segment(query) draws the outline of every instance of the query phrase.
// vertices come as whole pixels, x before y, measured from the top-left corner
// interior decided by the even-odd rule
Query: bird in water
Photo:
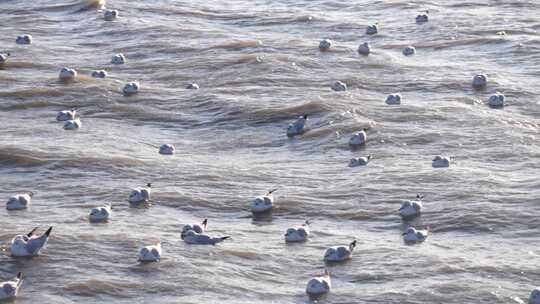
[[[16,277],[10,280],[11,281],[0,282],[0,301],[5,300],[9,300],[15,298],[18,294],[23,282],[23,275],[20,271]]]

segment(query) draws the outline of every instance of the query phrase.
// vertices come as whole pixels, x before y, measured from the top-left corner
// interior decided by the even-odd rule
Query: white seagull
[[[139,250],[138,260],[141,262],[159,262],[161,258],[162,252],[161,242],[156,244],[157,245],[153,245],[145,246]]]
[[[90,211],[89,216],[89,220],[92,222],[103,222],[107,221],[112,213],[112,204],[111,204],[103,206],[92,208]]]
[[[416,54],[416,48],[413,46],[408,46],[404,48],[402,52],[404,56],[410,56]]]
[[[139,82],[135,81],[133,82],[127,83],[123,88],[123,94],[127,96],[137,94],[140,87],[140,86]]]
[[[140,203],[147,202],[150,200],[151,188],[151,183],[147,183],[146,187],[141,187],[133,189],[129,195],[128,199],[129,203],[136,204]]]
[[[334,246],[327,249],[324,256],[324,261],[327,262],[339,262],[347,260],[351,258],[353,251],[356,246],[357,242],[358,241],[354,240],[347,246]]]
[[[353,134],[349,140],[349,145],[354,146],[359,146],[365,144],[367,139],[367,135],[366,131],[369,129],[365,128],[364,129]]]
[[[450,163],[450,157],[442,156],[438,155],[434,157],[432,161],[432,167],[434,168],[438,168],[449,167]]]
[[[116,19],[119,15],[119,14],[118,10],[112,10],[106,9],[104,13],[104,20],[107,21],[112,21]]]
[[[303,114],[305,115],[299,117],[295,122],[289,124],[286,132],[288,137],[294,137],[294,136],[303,134],[305,131],[305,125],[308,119],[308,114]]]
[[[425,13],[417,15],[415,19],[416,23],[419,24],[425,23],[429,21],[429,17],[428,15],[429,11],[427,10],[426,9]]]
[[[19,210],[26,209],[31,205],[31,201],[33,194],[33,192],[27,192],[29,193],[21,194],[17,194],[9,198],[6,204],[6,209],[9,210]]]
[[[500,108],[504,107],[505,103],[505,96],[501,93],[497,92],[488,99],[488,105],[493,108]]]
[[[4,282],[0,282],[0,301],[5,300],[12,299],[16,297],[17,297],[19,290],[22,285],[23,281],[23,275],[20,271],[16,277],[9,281]]]
[[[187,89],[197,90],[201,87],[196,83],[191,83],[187,85],[186,88]]]
[[[401,95],[396,93],[397,94],[392,94],[388,95],[386,100],[386,104],[391,105],[397,105],[401,104]]]
[[[251,204],[251,211],[254,213],[262,213],[270,211],[273,207],[274,199],[273,193],[278,189],[274,189],[269,191],[264,195],[256,197]]]
[[[319,50],[322,51],[327,51],[332,47],[333,41],[329,39],[324,39],[320,41],[319,46]]]
[[[76,119],[70,120],[65,121],[63,128],[66,130],[73,130],[78,129],[82,126],[82,122],[81,122],[80,118],[77,117]]]
[[[23,35],[21,35],[16,38],[16,44],[27,45],[32,43],[32,36],[27,34]]]
[[[159,147],[159,154],[166,155],[171,155],[175,153],[175,149],[174,145],[170,144],[164,144]]]
[[[378,33],[378,23],[376,23],[374,24],[368,25],[367,29],[366,27],[366,34],[370,35],[374,35],[374,34]]]
[[[285,234],[285,241],[288,242],[303,242],[307,240],[310,234],[310,224],[308,220],[306,220],[305,223],[299,226],[288,228]]]
[[[188,231],[182,234],[181,237],[187,244],[208,245],[214,245],[223,241],[230,238],[230,236],[216,237],[212,237],[204,233],[198,233],[194,230],[188,230]]]
[[[208,219],[204,219],[201,224],[188,224],[184,225],[182,231],[181,235],[184,236],[188,231],[192,230],[196,232],[197,233],[201,234],[205,232],[207,228],[208,223]]]
[[[367,42],[363,42],[365,43],[360,44],[357,50],[357,52],[361,55],[369,55],[371,51],[371,47],[369,43]]]
[[[488,79],[486,74],[479,74],[474,76],[472,82],[472,86],[476,89],[482,89],[486,87]]]
[[[45,233],[40,236],[34,235],[34,232],[39,228],[35,227],[31,232],[26,235],[18,235],[13,238],[11,242],[11,255],[15,257],[30,257],[38,255],[40,251],[46,244],[51,232],[53,227],[49,227],[49,228]]]
[[[7,53],[0,53],[0,66],[2,66],[6,63],[8,59],[11,55],[8,51]]]
[[[108,74],[105,70],[94,70],[93,72],[92,70],[91,76],[94,78],[105,78],[109,75]]]
[[[306,289],[306,293],[311,296],[319,296],[325,294],[329,292],[331,288],[331,282],[330,275],[329,271],[325,269],[324,274],[317,276],[316,276],[312,278],[308,281]]]
[[[416,199],[417,200],[410,200],[404,201],[399,209],[399,213],[401,217],[405,219],[414,217],[420,215],[423,206],[422,204],[422,200],[424,196],[420,194],[417,194]]]
[[[77,113],[76,109],[72,109],[70,110],[64,110],[57,113],[56,120],[59,121],[63,121],[74,120],[76,117],[76,113]]]
[[[425,230],[418,230],[412,227],[410,227],[402,234],[403,238],[406,243],[420,243],[424,241],[427,237],[429,232],[429,228]]]
[[[70,81],[72,81],[77,77],[78,73],[75,69],[67,68],[68,67],[63,67],[60,72],[59,74],[59,78],[60,80],[65,82]]]
[[[112,64],[117,64],[117,65],[126,63],[126,58],[124,54],[120,53],[112,56],[111,61]]]
[[[371,155],[367,155],[369,156],[354,158],[352,158],[349,163],[349,167],[352,167],[363,166],[367,165],[372,157]]]
[[[337,81],[331,85],[331,89],[335,91],[345,91],[347,90],[347,86],[346,83],[339,81]]]

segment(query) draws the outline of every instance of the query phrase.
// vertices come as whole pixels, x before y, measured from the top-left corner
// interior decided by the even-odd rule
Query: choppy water
[[[53,1],[0,1],[0,50],[12,51],[10,61],[0,72],[0,198],[31,189],[36,193],[31,210],[10,212],[0,207],[0,278],[7,278],[22,270],[27,276],[18,303],[306,303],[305,285],[310,276],[323,270],[322,256],[326,247],[359,240],[353,260],[331,268],[334,289],[322,303],[525,303],[532,288],[540,284],[539,256],[540,168],[539,128],[540,1],[481,0],[477,1],[245,1],[109,1],[107,7],[121,10],[118,21],[104,22],[97,1],[79,1],[63,4]],[[406,246],[400,235],[405,226],[396,213],[401,201],[417,194],[425,194],[425,213],[413,225],[430,226],[432,233],[423,245]],[[9,240],[37,225],[55,227],[47,247],[38,258],[23,260],[9,257]],[[211,233],[232,235],[233,239],[214,247],[186,246],[180,239],[181,225],[209,218]],[[253,221],[248,206],[252,198],[276,186],[276,208],[271,221]],[[128,208],[129,189],[152,181],[156,204],[148,209]],[[285,245],[282,236],[287,227],[307,220],[312,220],[312,240],[300,245]],[[139,247],[159,239],[164,242],[164,258],[159,264],[141,265],[135,260]],[[84,128],[65,132],[55,119],[56,111],[78,107]],[[290,141],[284,134],[287,124],[304,112],[310,115],[311,131]],[[109,202],[115,204],[112,220],[105,224],[88,224],[88,209]],[[351,132],[370,126],[366,149],[351,152],[347,144]],[[65,85],[56,80],[62,66],[76,67],[80,74],[77,82]],[[436,153],[455,156],[456,162],[449,169],[432,169],[431,160]],[[469,85],[473,74],[486,72],[491,80],[486,90],[475,93]],[[495,90],[506,93],[508,106],[499,111],[484,105]],[[120,93],[124,82],[140,79],[142,88],[138,95],[126,98]],[[349,158],[370,153],[374,158],[366,168],[347,168]],[[175,143],[178,154],[162,157],[152,145]],[[402,106],[386,106],[385,95],[395,92],[403,94]],[[323,37],[337,42],[333,50],[322,54],[316,46]],[[356,54],[357,45],[369,40],[375,50],[367,57]],[[121,67],[109,64],[111,55],[123,51],[129,62]],[[15,45],[15,36],[26,33],[35,36],[32,46]],[[417,26],[413,18],[424,9],[430,9],[430,23]],[[336,79],[348,83],[349,91],[337,93],[328,88]],[[374,21],[380,23],[380,34],[367,37],[364,28]],[[93,69],[106,69],[111,77],[97,80],[88,76]],[[417,47],[417,56],[404,57],[400,50],[409,43]],[[200,84],[200,91],[183,89],[192,80]]]

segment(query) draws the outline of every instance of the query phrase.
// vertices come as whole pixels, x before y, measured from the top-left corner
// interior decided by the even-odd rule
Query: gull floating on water
[[[18,235],[13,238],[11,242],[11,255],[15,257],[30,257],[38,255],[40,251],[46,244],[51,232],[53,227],[49,227],[49,228],[45,233],[40,236],[35,236],[34,233],[38,228],[36,226],[31,232],[26,235]]]
[[[230,236],[216,237],[212,237],[204,233],[198,233],[194,230],[188,230],[188,231],[182,234],[181,237],[187,244],[210,245],[214,245],[223,241],[230,238]]]
[[[141,262],[158,262],[160,259],[162,254],[162,250],[161,243],[156,243],[158,244],[154,245],[145,246],[139,250],[138,260]]]
[[[325,269],[324,273],[322,275],[316,276],[312,278],[308,281],[306,289],[306,293],[311,296],[319,296],[325,294],[329,292],[331,288],[331,282],[330,275],[329,271]]]
[[[320,41],[319,46],[320,51],[327,51],[331,48],[333,43],[332,40],[328,39],[324,39]]]
[[[105,78],[109,75],[108,74],[105,70],[94,70],[96,71],[92,71],[91,76],[94,78]]]
[[[11,55],[8,51],[7,53],[0,53],[0,66],[2,66],[6,63],[8,59]]]
[[[140,203],[147,202],[150,200],[151,188],[151,183],[147,183],[146,187],[141,187],[133,189],[129,195],[128,199],[129,203],[136,204]]]
[[[540,288],[535,288],[531,293],[529,299],[529,304],[540,304]]]
[[[406,243],[420,243],[426,240],[427,237],[429,232],[429,229],[423,230],[418,230],[412,227],[410,227],[402,234],[403,238]]]
[[[307,113],[306,115],[301,116],[294,122],[289,124],[286,132],[288,137],[294,137],[294,136],[303,134],[305,131],[305,125],[307,121],[308,117]]]
[[[269,191],[264,195],[256,197],[251,204],[251,211],[254,213],[263,213],[272,210],[274,201],[274,198],[273,193],[278,189],[274,189]]]
[[[285,241],[288,242],[302,242],[307,240],[310,234],[310,224],[308,220],[306,220],[305,223],[299,226],[288,228],[285,234]]]
[[[324,261],[327,262],[339,262],[347,260],[351,258],[353,251],[356,246],[357,242],[358,241],[354,240],[347,246],[334,246],[327,249],[324,256]]]
[[[347,86],[344,82],[338,81],[336,81],[336,82],[332,84],[331,89],[335,91],[345,91],[347,90]]]
[[[408,46],[404,48],[402,52],[404,56],[410,56],[416,54],[416,50],[414,46]]]
[[[425,11],[425,13],[417,15],[415,19],[416,23],[419,24],[425,23],[429,21],[429,17],[428,15],[429,11]]]
[[[366,34],[370,35],[374,35],[374,34],[378,33],[378,23],[376,23],[374,24],[368,25],[366,29]]]
[[[81,122],[80,118],[75,118],[77,119],[69,120],[65,121],[63,128],[66,130],[73,130],[78,129],[82,126],[82,122]]]
[[[208,219],[204,219],[201,223],[202,224],[187,224],[183,226],[182,233],[181,232],[182,238],[184,237],[187,232],[192,230],[196,232],[197,233],[201,234],[205,232],[207,228],[208,223]]]
[[[397,105],[401,104],[401,95],[399,94],[391,94],[389,95],[388,95],[386,100],[386,104],[391,105]]]
[[[138,93],[138,91],[140,86],[139,82],[134,81],[134,82],[127,83],[123,88],[123,91],[124,95],[128,96],[131,95]]]
[[[201,87],[196,83],[191,83],[187,85],[186,88],[187,89],[197,90]]]
[[[175,153],[175,149],[174,145],[168,144],[164,144],[159,147],[159,153],[165,155],[171,155]]]
[[[32,36],[27,34],[23,35],[17,36],[16,40],[16,44],[27,45],[32,43]]]
[[[486,87],[488,79],[486,74],[479,74],[474,76],[472,82],[472,86],[476,89],[482,89]]]
[[[108,9],[104,11],[104,20],[107,21],[112,21],[116,19],[119,15],[119,14],[118,10],[110,10]]]
[[[494,94],[488,99],[488,105],[493,108],[500,108],[504,107],[505,103],[505,96],[501,93],[498,92]]]
[[[59,79],[66,82],[68,81],[72,81],[76,78],[78,74],[76,70],[69,68],[65,67],[63,68],[62,68],[59,74]]]
[[[112,55],[111,62],[113,64],[118,64],[116,65],[123,64],[126,62],[126,57],[121,53],[120,53],[113,56]]]
[[[57,113],[56,120],[59,121],[63,121],[74,120],[76,117],[77,112],[76,109],[73,109],[69,110],[64,110]]]
[[[437,168],[449,167],[450,163],[450,157],[442,156],[438,155],[434,157],[434,158],[432,161],[432,167]]]
[[[349,167],[352,167],[363,166],[367,165],[372,157],[371,155],[367,155],[369,156],[354,158],[352,158],[349,163]]]
[[[414,217],[420,215],[422,207],[423,207],[422,203],[423,195],[417,193],[416,200],[408,200],[403,202],[399,210],[399,213],[402,218],[406,219]]]
[[[371,47],[369,43],[367,42],[363,42],[365,43],[360,44],[357,50],[357,52],[361,55],[369,55],[371,51]]]
[[[9,281],[4,282],[0,282],[0,301],[3,300],[13,299],[13,298],[17,297],[18,293],[23,282],[23,275],[20,271],[16,277]]]
[[[27,209],[31,204],[31,199],[34,193],[30,192],[29,193],[21,194],[17,194],[9,198],[6,204],[6,209],[9,210],[18,210]]]
[[[104,205],[106,206],[96,207],[91,209],[89,215],[89,220],[92,222],[104,222],[108,220],[110,215],[112,214],[112,205]]]
[[[361,131],[359,131],[353,134],[349,140],[349,145],[354,146],[359,146],[365,144],[367,139],[367,135],[366,131],[369,129],[365,128]]]

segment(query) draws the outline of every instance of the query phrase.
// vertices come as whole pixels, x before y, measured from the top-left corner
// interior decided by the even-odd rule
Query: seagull
[[[429,11],[427,10],[426,9],[425,13],[417,15],[415,19],[416,23],[419,24],[425,23],[429,21],[429,19],[428,15]]]
[[[63,121],[74,120],[76,117],[77,112],[76,109],[73,109],[69,110],[64,110],[57,113],[56,120],[59,121]]]
[[[174,145],[168,144],[164,144],[159,147],[159,154],[166,155],[171,155],[175,153],[175,149]]]
[[[501,93],[497,92],[488,99],[488,105],[493,108],[500,108],[504,107],[505,101],[505,96]]]
[[[146,187],[142,187],[133,189],[129,195],[128,199],[129,203],[136,204],[140,203],[147,202],[150,200],[151,188],[151,183],[147,183]]]
[[[63,68],[62,68],[59,74],[59,78],[60,80],[65,82],[72,81],[76,78],[78,74],[76,70],[69,68],[65,67]]]
[[[401,95],[396,93],[397,94],[391,94],[387,96],[386,103],[389,105],[397,105],[401,104]]]
[[[288,228],[285,234],[285,241],[288,242],[302,242],[307,240],[309,236],[310,232],[310,224],[308,220],[306,220],[305,223],[299,226]]]
[[[27,192],[29,193],[21,194],[17,194],[9,198],[6,204],[6,209],[9,210],[18,210],[27,209],[31,204],[31,199],[33,195],[33,192]]]
[[[17,297],[20,288],[23,282],[23,276],[22,272],[19,272],[16,277],[9,281],[4,282],[0,282],[0,301],[5,300],[12,299],[16,297]]]
[[[93,72],[92,70],[91,76],[94,78],[105,78],[109,75],[108,74],[105,70],[94,70]]]
[[[112,21],[116,19],[119,15],[119,14],[118,10],[110,10],[106,9],[104,13],[104,20],[107,21]]]
[[[486,87],[488,79],[486,74],[479,74],[474,76],[472,82],[472,86],[476,89],[482,89]]]
[[[63,128],[66,130],[72,130],[79,129],[82,125],[82,121],[81,123],[80,118],[78,118],[71,120],[67,120],[64,124]]]
[[[137,94],[140,87],[140,86],[139,82],[135,81],[133,82],[127,83],[123,88],[123,94],[127,96]]]
[[[404,56],[410,56],[416,54],[416,50],[414,46],[408,46],[404,48],[402,52]]]
[[[330,275],[329,271],[325,269],[324,274],[317,276],[316,276],[312,278],[308,281],[306,289],[306,293],[311,296],[319,296],[325,294],[329,292],[331,288],[331,282]]]
[[[356,246],[357,242],[358,241],[354,240],[347,246],[336,246],[328,248],[325,253],[324,257],[324,261],[327,262],[339,262],[344,261],[350,259],[353,251]]]
[[[374,34],[378,33],[378,23],[376,23],[374,24],[368,25],[367,29],[366,27],[366,34],[370,35],[374,35]]]
[[[230,236],[216,237],[212,237],[206,234],[202,233],[198,233],[194,230],[188,230],[187,232],[182,234],[181,237],[187,244],[209,245],[214,245],[223,241],[230,238]]]
[[[320,41],[319,46],[319,50],[322,51],[327,51],[332,47],[333,41],[329,39],[324,39]]]
[[[126,63],[126,57],[121,53],[117,54],[116,53],[113,57],[112,55],[111,62],[113,64],[117,64],[117,65]]]
[[[31,44],[32,42],[32,36],[27,34],[23,34],[25,35],[21,35],[16,38],[16,44],[27,45]]]
[[[331,89],[335,91],[346,91],[347,89],[347,85],[344,83],[340,81],[336,81],[336,82],[332,84]]]
[[[349,145],[354,146],[359,146],[365,144],[365,143],[367,139],[367,135],[366,131],[369,129],[365,128],[364,129],[353,134],[349,140]]]
[[[181,235],[184,236],[187,232],[192,230],[196,232],[197,233],[201,234],[205,232],[207,228],[208,220],[209,219],[204,219],[201,224],[188,224],[184,225],[182,231]]]
[[[352,167],[363,166],[367,165],[372,157],[371,155],[367,155],[369,156],[354,158],[352,158],[349,163],[349,167]]]
[[[5,53],[0,53],[0,67],[4,65],[7,61],[9,59],[7,58],[11,56],[12,55],[9,52]]]
[[[294,122],[288,125],[287,132],[286,132],[288,137],[294,137],[294,136],[303,134],[305,131],[304,127],[308,118],[308,115],[304,114],[306,115],[301,116]]]
[[[429,232],[429,228],[425,230],[418,230],[412,227],[410,227],[402,234],[403,238],[406,243],[420,243],[424,241],[427,237]]]
[[[251,205],[251,211],[254,213],[262,213],[270,211],[273,207],[273,204],[274,200],[273,193],[278,189],[274,189],[269,191],[264,195],[256,197],[253,201]]]
[[[107,205],[100,207],[93,208],[90,210],[89,219],[92,222],[104,222],[108,220],[112,212],[112,203],[111,205]]]
[[[46,244],[51,232],[53,227],[49,227],[49,228],[45,233],[40,236],[34,235],[34,232],[39,228],[35,227],[31,232],[26,235],[18,235],[13,238],[11,242],[11,255],[15,257],[30,257],[38,255],[40,251]]]
[[[139,250],[138,260],[141,262],[159,262],[162,254],[162,250],[161,243],[156,243],[158,244],[154,245],[145,246]]]
[[[361,55],[369,55],[371,51],[371,47],[369,43],[367,42],[362,43],[364,44],[360,44],[357,50],[357,52]]]
[[[196,83],[191,83],[187,85],[186,88],[187,89],[198,90],[200,88],[198,84]]]
[[[436,168],[449,167],[450,163],[450,157],[445,157],[438,155],[434,157],[434,158],[432,161],[432,167]]]
[[[424,196],[420,194],[417,194],[416,199],[418,199],[414,201],[410,201],[408,200],[403,202],[399,210],[399,213],[402,218],[406,219],[414,217],[420,215],[422,207],[422,200]]]
[[[529,299],[529,304],[540,304],[540,288],[535,288],[531,293]]]

